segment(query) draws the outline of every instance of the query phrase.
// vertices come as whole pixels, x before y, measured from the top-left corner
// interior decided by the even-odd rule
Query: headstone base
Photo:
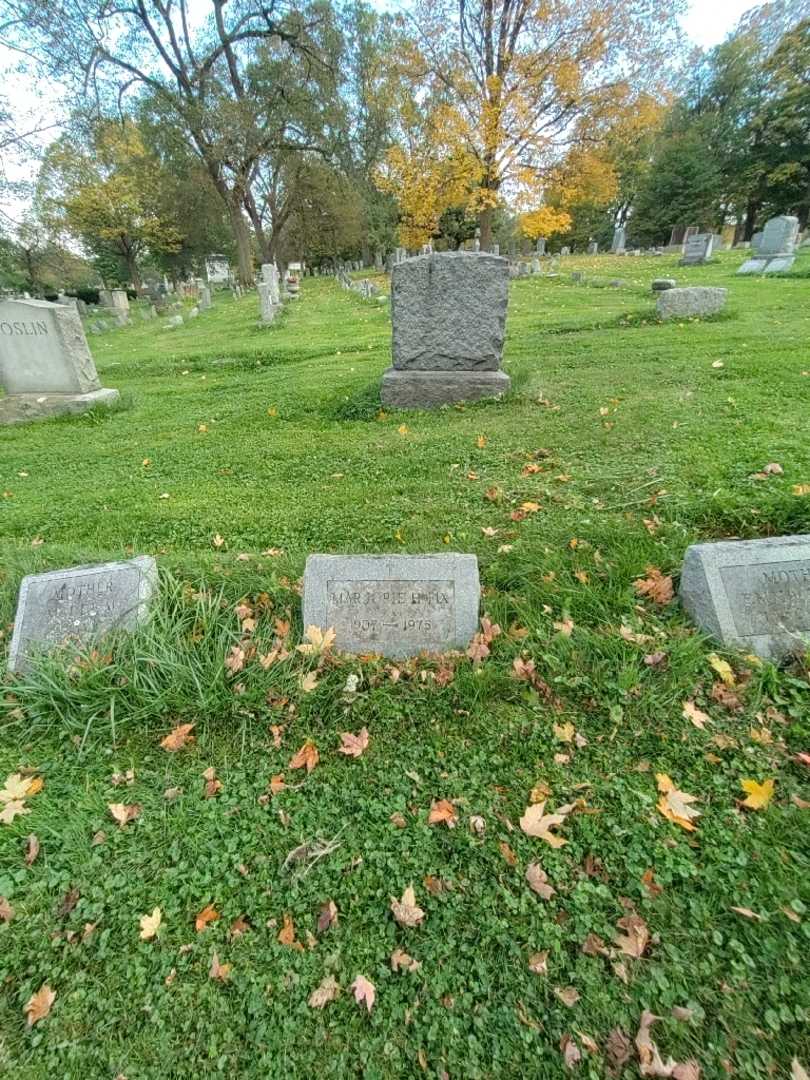
[[[737,272],[739,274],[760,274],[780,272],[790,270],[796,257],[790,253],[786,255],[764,256],[749,259],[741,265]]]
[[[503,371],[422,371],[390,368],[384,373],[381,388],[381,398],[384,405],[396,408],[435,408],[442,405],[498,397],[508,392],[511,385],[510,377]]]
[[[16,394],[0,398],[0,425],[9,425],[50,418],[62,414],[81,414],[95,407],[112,407],[118,404],[120,397],[119,390],[108,388],[101,389],[83,394],[59,394],[55,393],[39,394]]]

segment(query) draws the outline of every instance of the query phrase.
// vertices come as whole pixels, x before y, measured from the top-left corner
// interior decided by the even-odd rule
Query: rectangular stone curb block
[[[128,561],[83,566],[26,576],[21,584],[7,668],[13,672],[24,671],[30,665],[30,655],[73,639],[84,646],[113,630],[132,630],[146,618],[149,602],[157,586],[157,566],[153,557],[140,556]]]
[[[726,302],[728,292],[727,288],[695,286],[691,287],[673,288],[657,293],[657,314],[662,319],[685,317],[705,317],[716,313],[722,309]]]
[[[727,645],[737,646],[766,659],[780,660],[797,651],[802,652],[810,646],[810,534],[748,541],[727,541],[694,545],[687,550],[682,570],[680,596],[684,608],[701,629]]]
[[[335,630],[337,649],[351,653],[378,653],[394,658],[413,656],[423,652],[438,653],[465,648],[477,630],[480,592],[477,558],[473,554],[444,553],[421,555],[310,555],[307,560],[304,578],[303,625]]]
[[[0,425],[7,425],[51,418],[56,415],[67,414],[79,415],[95,407],[113,407],[120,402],[119,390],[108,388],[103,388],[96,391],[83,394],[16,394],[0,399]]]
[[[501,396],[509,391],[512,382],[504,371],[489,371],[471,372],[401,370],[390,368],[384,373],[381,386],[381,399],[384,405],[397,408],[436,408],[442,405]]]

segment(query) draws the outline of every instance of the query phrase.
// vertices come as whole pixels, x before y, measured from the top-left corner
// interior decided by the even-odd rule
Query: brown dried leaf
[[[634,581],[634,587],[637,594],[643,597],[647,597],[657,604],[664,605],[670,603],[674,596],[674,589],[671,576],[665,576],[657,567],[649,566],[645,568],[648,577]]]
[[[358,974],[351,986],[356,1000],[361,1006],[364,1004],[370,1014],[374,1005],[376,993],[374,984],[363,975]]]
[[[564,823],[567,813],[558,813],[545,814],[545,801],[527,807],[519,823],[522,830],[527,835],[540,838],[556,849],[568,842],[563,838],[549,831]]]
[[[195,741],[195,737],[191,733],[196,724],[192,722],[176,726],[161,742],[160,745],[163,749],[169,752],[176,752],[186,747]]]
[[[27,1024],[29,1028],[49,1015],[57,993],[45,983],[38,991],[34,993],[23,1008],[27,1018]]]
[[[338,984],[332,976],[326,976],[321,983],[311,994],[308,1000],[309,1006],[313,1008],[323,1008],[337,997],[340,988]]]
[[[525,876],[527,883],[531,889],[545,900],[550,900],[556,891],[548,882],[547,876],[538,863],[532,861],[527,868]]]
[[[429,824],[445,823],[449,829],[454,828],[457,822],[457,816],[456,809],[450,801],[445,799],[432,801],[428,819]]]
[[[40,842],[35,834],[30,834],[27,839],[27,843],[25,859],[25,864],[31,866],[38,856],[40,851]]]
[[[108,804],[108,809],[113,817],[122,829],[131,821],[138,817],[142,809],[140,804]]]
[[[369,744],[369,732],[365,726],[356,734],[345,732],[341,733],[342,744],[338,749],[339,753],[357,758],[361,756],[367,748]]]
[[[0,921],[5,922],[9,922],[14,916],[14,910],[11,906],[6,897],[0,895]]]
[[[402,970],[416,973],[422,966],[421,962],[417,961],[406,952],[397,947],[392,953],[390,959],[390,964],[393,971],[397,972]]]
[[[322,907],[319,914],[317,922],[317,928],[319,933],[323,933],[331,927],[337,925],[338,921],[338,909],[334,903],[330,898]]]
[[[319,761],[319,754],[316,746],[313,740],[307,739],[290,761],[288,766],[292,769],[306,768],[307,773],[311,773]]]
[[[220,914],[215,909],[213,904],[208,904],[195,918],[195,928],[197,932],[203,932],[209,923],[219,920]]]
[[[421,924],[425,916],[424,910],[417,906],[413,885],[409,885],[404,891],[401,900],[391,898],[390,906],[395,920],[401,927],[414,928]]]
[[[614,942],[623,954],[639,959],[644,953],[649,943],[649,930],[644,920],[637,913],[630,913],[617,921],[617,927],[625,933],[616,935]]]
[[[228,981],[232,967],[230,963],[221,964],[217,952],[213,954],[208,976],[213,980],[224,982]]]
[[[580,998],[578,991],[573,987],[567,987],[563,988],[555,987],[554,990],[555,995],[568,1007],[572,1007],[577,1003]]]
[[[549,953],[547,949],[543,951],[534,953],[530,955],[528,962],[528,968],[533,974],[543,975],[547,975],[547,960]]]

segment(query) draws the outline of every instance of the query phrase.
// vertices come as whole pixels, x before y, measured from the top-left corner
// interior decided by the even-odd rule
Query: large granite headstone
[[[657,315],[662,319],[697,317],[705,317],[719,312],[725,305],[728,292],[727,288],[713,287],[679,287],[658,291],[657,306]]]
[[[700,265],[708,262],[712,255],[715,238],[711,233],[695,233],[686,240],[682,259],[680,261],[680,265]]]
[[[779,660],[795,652],[805,652],[810,646],[810,534],[746,541],[727,541],[693,545],[686,551],[681,578],[680,595],[684,608],[702,629],[725,644],[738,646],[765,658]]]
[[[500,395],[510,388],[510,378],[500,369],[508,298],[509,260],[488,253],[458,251],[417,256],[394,265],[392,277],[393,366],[383,376],[381,392],[383,403],[394,407],[429,408],[445,404]]]
[[[755,256],[747,260],[738,270],[737,274],[757,274],[772,273],[789,270],[792,266],[795,259],[795,251],[799,233],[799,225],[798,218],[788,215],[781,215],[768,220],[761,234],[753,234],[752,247],[756,252]]]
[[[21,672],[29,666],[32,655],[69,642],[75,642],[84,647],[111,631],[121,629],[131,630],[146,617],[148,605],[157,583],[156,561],[148,556],[140,556],[129,561],[90,565],[26,576],[21,585],[8,661],[9,671]]]
[[[449,553],[424,555],[311,555],[307,560],[304,578],[303,613],[304,627],[313,626],[336,631],[336,648],[351,653],[378,653],[392,657],[408,657],[424,652],[439,653],[466,647],[477,630],[480,592],[477,560],[475,555]]]
[[[74,306],[65,306],[37,300],[2,300],[0,304],[0,383],[6,395],[0,399],[0,424],[11,424],[48,417],[61,413],[79,413],[98,405],[109,406],[119,401],[119,391],[101,387],[80,319]]]

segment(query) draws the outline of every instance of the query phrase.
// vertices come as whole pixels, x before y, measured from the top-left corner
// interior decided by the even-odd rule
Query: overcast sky
[[[61,103],[58,91],[39,81],[32,87],[30,80],[23,80],[19,76],[6,74],[0,81],[3,95],[9,100],[19,128],[26,131],[58,123],[62,114]],[[681,21],[684,29],[694,43],[700,47],[707,48],[719,43],[736,24],[743,13],[759,5],[751,0],[691,0],[689,11]],[[30,179],[30,166],[6,162],[10,177],[15,180]],[[0,204],[0,216],[5,212],[14,218],[19,216],[21,206],[15,199]],[[401,0],[371,0],[375,7],[391,10],[401,6]],[[0,76],[6,65],[13,64],[13,57],[0,48]],[[58,134],[58,126],[45,131],[39,138],[44,145]]]

